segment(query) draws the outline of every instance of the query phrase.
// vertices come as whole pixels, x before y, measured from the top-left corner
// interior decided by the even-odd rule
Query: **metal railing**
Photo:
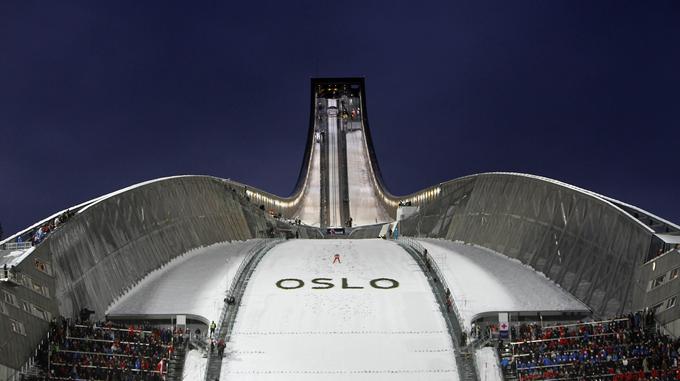
[[[457,307],[449,286],[438,264],[431,255],[421,243],[411,237],[399,236],[396,241],[410,247],[423,257],[423,259],[430,263],[433,272],[435,276],[439,281],[445,290],[449,290],[450,294],[452,310],[458,321],[462,333],[466,331],[463,320]]]
[[[264,239],[252,246],[244,257],[239,266],[232,279],[230,287],[226,294],[226,298],[233,297],[236,289],[238,286],[238,281],[245,269],[247,269],[252,260],[260,251],[269,249],[280,242],[280,239]],[[216,330],[215,337],[218,337],[221,324],[224,320],[228,309],[224,305],[219,320],[218,319],[219,325]]]
[[[24,250],[29,249],[33,246],[31,242],[8,242],[4,244],[4,249],[7,250]]]

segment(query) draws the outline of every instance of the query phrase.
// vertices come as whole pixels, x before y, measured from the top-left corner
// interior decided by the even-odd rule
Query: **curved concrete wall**
[[[152,183],[136,188],[93,205],[81,213],[60,232],[46,242],[46,247],[40,247],[50,252],[56,276],[56,296],[60,303],[60,313],[66,316],[72,316],[83,307],[95,310],[97,317],[103,317],[104,310],[113,300],[148,273],[176,257],[194,248],[228,240],[243,240],[255,237],[267,231],[264,214],[247,204],[241,202],[235,192],[230,192],[226,183],[210,177],[180,177]]]
[[[277,223],[251,203],[227,181],[205,176],[186,176],[158,180],[123,191],[89,205],[45,240],[17,267],[20,273],[47,287],[51,297],[47,298],[19,285],[9,290],[21,300],[25,300],[56,316],[75,317],[83,306],[95,311],[95,318],[102,318],[107,306],[150,272],[189,250],[218,242],[268,236],[277,230]],[[1,344],[0,363],[17,370],[28,358],[47,330],[47,319],[39,319],[19,307],[8,305],[8,314],[0,314],[0,337],[10,339]],[[27,336],[21,337],[11,332],[9,317],[24,324]],[[36,260],[47,265],[52,277],[38,270]]]
[[[650,250],[653,233],[641,223],[608,201],[565,184],[530,176],[515,174],[481,174],[450,181],[441,185],[441,193],[437,200],[423,205],[418,213],[401,222],[401,233],[406,235],[443,238],[477,244],[505,254],[533,267],[545,274],[588,305],[595,313],[608,316],[642,307],[644,290],[633,280],[639,279],[640,267]]]

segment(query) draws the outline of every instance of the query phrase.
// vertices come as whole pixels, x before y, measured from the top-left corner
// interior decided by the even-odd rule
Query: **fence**
[[[4,249],[7,250],[24,250],[29,249],[33,246],[31,242],[8,242],[4,244]]]
[[[227,298],[234,296],[236,288],[238,287],[238,282],[243,273],[248,267],[255,256],[263,250],[267,250],[280,242],[280,239],[268,239],[266,240],[262,240],[250,248],[239,266],[232,279],[230,287],[226,295]],[[219,331],[226,316],[227,310],[226,306],[223,306],[219,320],[220,326],[216,329],[215,337],[219,336]]]
[[[399,236],[397,241],[402,244],[409,247],[418,253],[422,258],[430,263],[436,279],[438,279],[444,290],[450,290],[445,278],[438,264],[431,255],[421,243],[411,237]],[[452,301],[451,306],[452,309],[460,327],[461,332],[466,332],[460,313],[456,305],[453,301],[453,295],[451,294]]]

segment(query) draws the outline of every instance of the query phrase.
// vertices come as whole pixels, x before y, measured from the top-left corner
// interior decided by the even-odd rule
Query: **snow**
[[[353,226],[368,225],[391,221],[389,214],[383,207],[373,187],[372,171],[366,149],[365,138],[361,129],[346,132],[347,152],[347,173],[350,215],[353,219]],[[297,213],[299,218],[307,225],[314,226],[320,226],[320,189],[321,185],[320,172],[320,143],[313,143],[309,169],[300,208]],[[339,216],[340,201],[338,191],[338,187],[333,185],[338,182],[337,161],[337,117],[329,116],[328,121],[329,131],[326,137],[329,143],[329,203],[330,225],[337,226],[344,225]]]
[[[328,198],[329,226],[336,227],[344,226],[340,216],[340,211],[342,204],[340,194],[340,175],[339,166],[338,143],[338,125],[337,114],[333,114],[329,111],[327,120],[328,132]],[[327,99],[328,107],[337,107],[337,101],[334,99]]]
[[[458,380],[451,338],[441,312],[425,277],[413,259],[395,243],[382,240],[349,240],[292,240],[275,247],[265,255],[251,277],[238,313],[222,367],[221,379],[238,380],[344,380],[351,379],[374,380],[412,380],[417,379],[440,380]],[[374,289],[368,283],[376,278],[390,278],[399,281],[399,287],[388,289]],[[305,281],[303,288],[283,290],[275,285],[280,279],[296,278]],[[312,289],[311,279],[318,277],[331,278],[335,287],[327,289]],[[343,289],[341,278],[347,278],[347,285],[363,289]],[[342,264],[332,264],[334,254],[340,254]],[[296,282],[288,281],[283,286],[294,286]]]
[[[301,206],[298,212],[298,218],[305,224],[311,226],[320,226],[320,190],[321,186],[320,171],[320,144],[315,142],[312,149],[310,167],[306,181],[305,192],[301,201]]]
[[[485,347],[476,350],[475,355],[475,363],[479,377],[479,381],[503,381],[502,371],[500,367],[498,358],[495,349],[491,347]]]
[[[122,297],[113,303],[106,312],[110,316],[137,316],[141,315],[166,316],[185,314],[201,318],[207,322],[219,320],[224,303],[224,299],[239,266],[248,252],[259,240],[240,241],[220,243],[193,250],[175,259],[166,265],[152,272]]]
[[[350,215],[353,219],[353,226],[368,225],[390,221],[391,219],[388,214],[381,205],[372,185],[369,162],[365,148],[363,131],[359,130],[347,132],[346,136],[347,146],[347,166],[350,207]]]
[[[201,351],[195,350],[191,350],[186,353],[185,361],[182,378],[183,381],[205,381],[205,371],[207,364],[207,359]]]
[[[470,330],[472,322],[478,314],[492,312],[547,311],[589,311],[588,307],[542,274],[516,260],[482,247],[474,246],[452,241],[429,239],[419,241],[428,251],[441,270],[453,296],[453,300],[460,314],[466,329]]]
[[[25,250],[16,250],[12,251],[0,258],[0,264],[4,265],[5,263],[9,267],[18,265],[34,251],[36,247],[34,246],[30,248]]]

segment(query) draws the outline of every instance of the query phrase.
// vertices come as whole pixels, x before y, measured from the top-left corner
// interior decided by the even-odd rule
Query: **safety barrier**
[[[24,250],[29,249],[33,246],[31,242],[8,242],[4,244],[4,249],[7,250]]]
[[[398,242],[407,246],[414,250],[430,263],[435,276],[439,281],[445,290],[451,291],[439,266],[432,256],[421,243],[410,237],[400,236],[397,240]],[[461,331],[462,332],[466,332],[463,321],[455,303],[453,301],[453,296],[449,295],[452,301],[451,307],[458,321]]]
[[[232,279],[231,285],[226,295],[227,298],[234,297],[235,291],[238,286],[238,281],[243,273],[249,266],[252,260],[257,254],[263,250],[267,251],[281,241],[280,239],[270,239],[268,240],[262,240],[249,249],[248,252],[240,264]],[[220,325],[216,331],[215,337],[218,337],[220,332],[221,324],[224,320],[227,312],[227,308],[223,308],[219,319]]]

